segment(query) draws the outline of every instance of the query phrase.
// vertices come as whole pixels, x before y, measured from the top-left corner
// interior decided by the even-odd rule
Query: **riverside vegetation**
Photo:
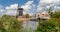
[[[60,32],[60,12],[58,11],[59,12],[55,12],[50,14],[51,18],[50,20],[44,20],[46,21],[40,20],[38,24],[39,24],[36,30],[35,31],[27,29],[23,30],[25,29],[22,29],[22,22],[21,22],[16,19],[16,17],[4,15],[0,18],[0,32]]]
[[[39,24],[37,29],[36,32],[60,32],[60,11],[56,11],[56,12],[50,14],[51,18],[52,19],[48,20],[42,21],[44,20],[39,21]]]
[[[3,15],[0,19],[0,32],[18,32],[22,27],[21,26],[21,22],[18,21],[15,17],[11,16]]]

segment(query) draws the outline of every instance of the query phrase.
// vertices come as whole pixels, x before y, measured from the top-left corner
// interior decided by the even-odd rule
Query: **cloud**
[[[26,4],[20,7],[23,8],[23,9],[28,11],[31,10],[33,2],[34,1],[29,1],[25,3]]]
[[[60,6],[54,6],[54,8],[53,12],[56,11],[60,11]]]
[[[18,5],[19,4],[11,4],[11,5],[6,7],[6,9],[17,9]]]
[[[40,3],[51,3],[53,1],[51,0],[40,0]]]
[[[49,7],[54,7],[54,9],[56,8],[56,9],[60,9],[60,8],[56,8],[56,7],[60,7],[59,5],[60,5],[60,0],[39,0],[39,3],[37,7],[37,12],[39,12],[39,11],[45,11],[50,8]],[[55,6],[57,6],[55,7]]]
[[[29,1],[27,2],[23,5],[20,7],[24,9],[24,14],[29,13],[30,15],[34,13],[32,12],[35,6],[36,5],[32,3],[35,1]]]
[[[16,16],[18,5],[19,4],[11,4],[10,6],[6,6],[5,8],[7,11],[5,14],[14,16],[15,14]]]
[[[39,0],[40,2],[38,3],[49,3],[47,4],[52,3],[56,3],[54,4],[59,3],[60,3],[60,0]]]
[[[3,5],[0,4],[0,16],[2,16],[3,15],[5,11]]]

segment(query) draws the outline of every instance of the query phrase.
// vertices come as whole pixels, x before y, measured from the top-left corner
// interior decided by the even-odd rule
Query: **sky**
[[[51,7],[53,8],[53,11],[58,10],[60,10],[60,0],[0,0],[0,15],[5,15],[3,14],[12,15],[16,15],[18,6],[20,7],[18,8],[23,8],[24,10],[23,14],[24,12],[24,16],[26,13],[30,13],[28,14],[32,15],[37,12],[45,11]]]

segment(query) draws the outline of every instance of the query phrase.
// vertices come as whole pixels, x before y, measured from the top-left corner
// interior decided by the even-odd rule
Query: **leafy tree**
[[[51,6],[48,10],[48,12],[50,15],[50,17],[55,18],[59,18],[60,16],[60,11],[58,11],[52,12],[52,8]]]
[[[48,13],[51,14],[52,12],[52,8],[51,6],[48,10]]]
[[[24,16],[27,18],[31,17],[30,16],[28,13]]]
[[[47,10],[51,18],[53,16],[52,13],[53,15],[52,8],[51,6],[48,10],[47,8]]]
[[[60,18],[60,11],[55,11],[57,12],[53,12],[51,15],[52,18]]]

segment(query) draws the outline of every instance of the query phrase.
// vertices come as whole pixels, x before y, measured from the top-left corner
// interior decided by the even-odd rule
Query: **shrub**
[[[17,32],[23,27],[21,25],[22,23],[18,21],[15,17],[5,15],[1,17],[0,20],[0,28],[3,29],[7,30],[5,31],[8,32]],[[1,30],[3,31],[5,30]]]
[[[57,12],[53,12],[51,15],[52,18],[59,18],[60,16],[60,11],[55,11]]]
[[[60,31],[60,21],[58,21],[55,19],[51,19],[49,20],[43,21],[43,20],[39,22],[39,27],[38,25],[37,31],[42,32],[56,32]]]

